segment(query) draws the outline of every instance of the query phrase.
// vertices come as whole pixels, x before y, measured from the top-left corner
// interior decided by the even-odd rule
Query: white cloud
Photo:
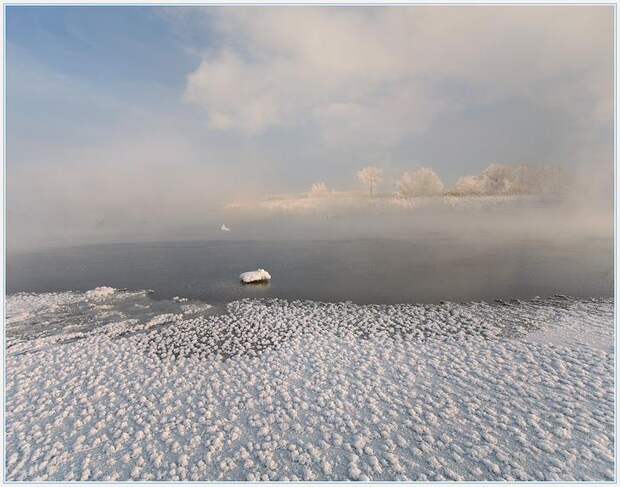
[[[323,8],[270,8],[222,9],[210,18],[220,36],[218,47],[205,54],[202,63],[188,77],[184,100],[206,108],[210,128],[255,134],[274,126],[316,125],[328,142],[337,143],[363,139],[389,145],[408,135],[426,129],[440,114],[475,104],[493,103],[506,98],[521,97],[580,118],[610,122],[612,106],[612,9],[607,7],[445,7]],[[450,84],[462,85],[466,95],[449,88]]]

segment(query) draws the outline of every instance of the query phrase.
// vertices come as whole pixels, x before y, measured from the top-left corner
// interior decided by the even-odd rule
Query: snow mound
[[[271,275],[263,269],[259,269],[255,271],[250,271],[240,274],[240,279],[243,283],[247,283],[267,281],[271,279]]]
[[[85,294],[87,299],[96,300],[104,299],[109,297],[115,293],[116,289],[111,287],[105,286],[101,286],[103,287],[98,287],[92,290],[87,291]]]

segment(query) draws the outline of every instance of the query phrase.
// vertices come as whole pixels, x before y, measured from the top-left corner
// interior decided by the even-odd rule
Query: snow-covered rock
[[[250,271],[240,274],[240,279],[243,283],[247,283],[267,281],[271,279],[271,275],[263,269],[259,269],[255,271]]]

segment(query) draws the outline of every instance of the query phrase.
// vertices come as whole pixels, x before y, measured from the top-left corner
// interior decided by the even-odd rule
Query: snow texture
[[[276,300],[241,300],[230,303],[224,313],[215,314],[207,306],[185,312],[181,298],[165,303],[167,314],[145,292],[16,294],[8,297],[6,403],[6,464],[8,480],[419,480],[612,480],[614,464],[613,300],[561,297],[511,302],[425,305],[364,305]],[[44,334],[43,321],[58,330]],[[98,323],[84,331],[85,320]],[[138,303],[141,315],[129,315]]]
[[[240,274],[240,280],[244,283],[261,282],[270,280],[271,276],[268,272],[263,269],[257,269],[259,270],[246,272]]]

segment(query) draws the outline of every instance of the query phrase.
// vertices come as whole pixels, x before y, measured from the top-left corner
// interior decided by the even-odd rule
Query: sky
[[[156,229],[158,235],[171,231],[170,223],[198,224],[227,202],[250,195],[306,191],[315,182],[324,181],[331,189],[356,189],[355,172],[366,165],[380,166],[387,176],[382,189],[389,191],[400,173],[424,166],[433,167],[448,186],[464,174],[477,174],[490,164],[553,164],[605,179],[613,169],[613,11],[611,6],[499,7],[143,7],[9,6],[6,10],[6,100],[7,240],[15,248],[107,238],[140,237],[140,228]]]

